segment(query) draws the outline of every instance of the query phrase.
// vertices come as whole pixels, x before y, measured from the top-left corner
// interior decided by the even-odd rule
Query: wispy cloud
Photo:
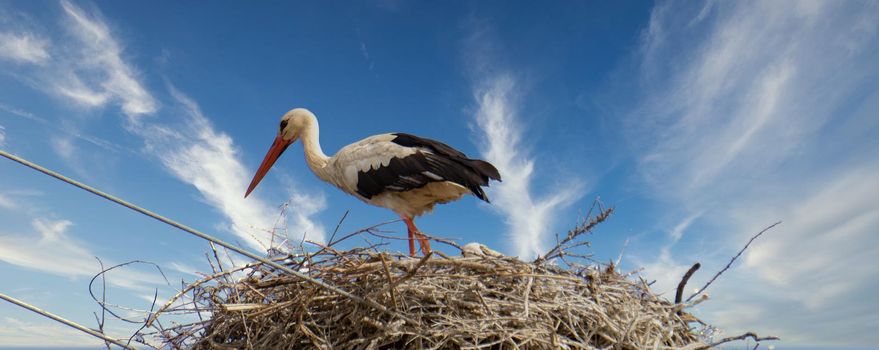
[[[502,45],[492,25],[476,18],[469,18],[463,23],[469,34],[463,41],[462,56],[473,80],[473,92],[476,104],[474,120],[482,141],[480,152],[485,159],[497,167],[504,182],[493,183],[488,192],[492,200],[492,208],[504,215],[515,254],[522,259],[531,259],[545,252],[549,244],[556,217],[585,194],[585,185],[577,180],[566,179],[566,187],[553,189],[542,195],[535,194],[533,186],[538,176],[546,176],[546,173],[535,173],[535,157],[527,149],[533,145],[522,143],[523,130],[528,126],[517,116],[524,90],[514,75],[510,74],[500,49]],[[543,184],[560,179],[542,179]]]
[[[644,64],[663,70],[668,74],[644,82],[653,91],[630,121],[634,130],[644,132],[644,154],[639,161],[642,171],[666,194],[678,194],[689,199],[716,182],[759,175],[777,170],[773,165],[791,155],[802,151],[801,142],[814,136],[834,115],[833,106],[841,105],[857,91],[856,87],[876,71],[863,47],[875,44],[871,34],[877,26],[870,23],[877,10],[868,9],[860,14],[853,14],[833,5],[812,8],[806,3],[777,3],[732,3],[716,9],[722,17],[701,27],[686,26],[687,18],[675,18],[681,10],[655,12],[649,28],[666,33],[661,41],[648,38],[643,45],[654,55],[672,56],[674,62],[691,62],[685,65],[666,66],[669,59],[644,60]],[[687,45],[690,50],[679,50],[681,38],[698,41]],[[850,23],[826,30],[831,23],[839,24],[849,18]],[[657,7],[662,8],[670,3],[660,3]],[[840,89],[828,89],[829,84]],[[816,94],[822,98],[807,98]]]
[[[670,238],[675,242],[681,239],[686,231],[694,221],[704,213],[702,211],[698,211],[686,217],[677,224],[672,229],[669,233]]]
[[[17,206],[11,199],[7,197],[2,193],[0,193],[0,208],[9,210],[17,208]]]
[[[89,278],[100,272],[100,266],[95,259],[97,255],[68,233],[68,229],[74,224],[68,220],[52,220],[37,218],[32,221],[32,232],[25,234],[15,234],[7,232],[0,232],[0,261],[26,268],[70,278]],[[150,291],[157,286],[163,285],[164,281],[161,277],[135,271],[126,271],[126,274],[114,274],[112,278],[108,278],[108,283],[121,287],[134,290]]]
[[[79,103],[91,106],[100,106],[110,101],[117,101],[121,104],[122,110],[129,118],[130,122],[137,123],[139,116],[150,114],[158,110],[158,104],[152,96],[143,86],[138,77],[137,71],[122,58],[122,47],[112,35],[109,28],[99,12],[95,11],[89,13],[68,1],[62,1],[61,4],[67,17],[67,28],[78,41],[75,47],[77,54],[68,62],[59,62],[59,66],[70,68],[56,81],[55,88],[58,93]]]
[[[748,303],[766,315],[795,315],[787,328],[773,326],[777,319],[725,314],[713,307],[706,320],[718,315],[721,326],[731,329],[782,329],[781,337],[817,346],[841,331],[857,334],[850,345],[875,344],[879,339],[854,309],[828,328],[812,329],[810,325],[824,323],[819,318],[840,308],[839,300],[856,300],[875,284],[879,270],[868,258],[876,255],[879,208],[875,202],[879,164],[874,156],[879,123],[866,115],[879,115],[874,82],[879,76],[879,36],[879,6],[870,3],[796,2],[719,2],[693,7],[690,2],[658,2],[643,37],[640,75],[643,98],[624,123],[627,135],[639,152],[637,169],[658,201],[676,204],[668,215],[684,219],[668,231],[672,241],[657,252],[639,252],[652,258],[637,260],[647,266],[647,278],[676,280],[690,262],[677,257],[701,260],[706,270],[721,268],[749,237],[771,222],[783,220],[784,224],[768,233],[744,255],[744,264],[726,276],[737,283],[717,284],[714,295],[736,295],[735,303]],[[860,298],[860,310],[879,311],[879,303]],[[693,225],[707,225],[713,229],[688,232]]]
[[[271,239],[263,230],[272,228],[281,208],[274,208],[258,197],[244,198],[243,191],[249,182],[250,173],[243,164],[231,136],[216,130],[194,101],[170,86],[170,92],[182,108],[183,126],[148,124],[137,133],[145,139],[148,152],[156,156],[169,171],[179,179],[194,186],[208,204],[216,208],[230,220],[226,230],[236,234],[255,249],[266,248]],[[324,233],[323,227],[311,219],[312,215],[324,209],[325,203],[322,196],[293,192],[289,211],[294,214],[290,229],[297,239],[304,236],[312,240],[322,240]]]
[[[51,145],[57,154],[63,158],[69,160],[73,157],[76,151],[70,138],[66,138],[56,137],[51,140]]]
[[[38,323],[22,320],[11,317],[3,317],[0,321],[0,339],[3,339],[4,346],[17,347],[29,347],[36,344],[47,347],[80,347],[86,345],[90,345],[95,347],[102,346],[103,342],[74,329],[49,321]]]
[[[0,33],[0,59],[5,59],[20,63],[27,63],[36,64],[43,63],[50,59],[50,55],[48,51],[49,41],[38,37],[30,33],[23,33],[19,34],[6,32],[8,33]]]
[[[493,198],[494,207],[504,215],[518,256],[523,259],[533,258],[545,251],[556,214],[583,196],[582,184],[575,182],[564,189],[558,189],[542,198],[533,198],[532,187],[535,161],[525,152],[521,144],[522,128],[516,114],[516,103],[514,97],[515,82],[510,76],[498,76],[486,81],[475,92],[478,105],[478,110],[475,116],[477,125],[484,136],[485,143],[481,153],[487,160],[497,167],[503,178],[503,182],[494,184],[489,191]]]
[[[650,287],[654,292],[659,293],[669,298],[673,298],[674,292],[678,283],[683,275],[690,267],[674,258],[668,246],[660,248],[659,256],[648,261],[642,260],[636,256],[632,257],[634,265],[642,269],[641,274],[648,277],[650,281],[655,283]]]
[[[181,108],[182,125],[161,124],[157,122],[146,123],[138,116],[152,114],[157,110],[157,104],[149,92],[143,88],[137,77],[136,71],[122,58],[121,46],[113,36],[108,26],[97,12],[89,14],[67,1],[61,3],[70,18],[70,29],[81,40],[84,47],[94,58],[82,62],[79,66],[87,68],[100,68],[106,78],[101,83],[102,91],[115,97],[122,102],[122,109],[128,116],[128,130],[143,138],[148,152],[157,157],[166,168],[179,179],[194,186],[208,204],[220,211],[229,221],[225,229],[236,234],[255,249],[263,248],[270,241],[263,230],[271,228],[280,210],[257,198],[244,199],[242,189],[246,189],[249,174],[241,161],[233,140],[228,134],[215,130],[209,119],[204,116],[196,102],[169,85],[171,95]],[[322,197],[297,192],[292,196],[291,211],[296,214],[289,230],[297,236],[320,241],[323,237],[323,227],[310,219],[312,215],[322,210],[324,206]]]
[[[89,109],[117,103],[127,118],[126,126],[137,125],[141,116],[153,113],[159,108],[157,102],[141,83],[138,72],[123,57],[123,47],[111,34],[110,30],[98,10],[87,11],[67,0],[60,2],[63,11],[63,28],[71,35],[61,40],[51,41],[25,31],[20,34],[0,33],[0,58],[40,64],[29,70],[11,69],[12,75],[18,77],[24,82],[79,107]],[[59,156],[81,176],[87,175],[82,160],[93,158],[82,155],[73,138],[81,139],[109,150],[117,151],[121,149],[106,141],[80,134],[73,118],[46,123],[45,119],[0,103],[0,109],[47,125],[67,135],[52,141],[52,146]],[[26,28],[26,24],[12,23]]]
[[[739,216],[764,219],[774,216],[787,218],[785,225],[755,246],[745,256],[744,265],[758,274],[761,279],[770,285],[786,291],[786,295],[813,310],[818,309],[853,292],[867,284],[865,280],[879,277],[879,268],[875,264],[875,257],[879,255],[879,240],[875,236],[879,226],[879,173],[879,164],[842,170],[813,190],[790,198],[792,203],[769,200],[751,207],[744,207],[735,212]]]
[[[5,130],[6,130],[4,126],[0,125],[0,147],[4,147],[5,145],[6,137]]]
[[[16,107],[2,103],[0,103],[0,111],[8,113],[37,123],[46,128],[50,129],[61,137],[74,138],[100,148],[104,150],[116,153],[127,153],[132,154],[137,153],[133,150],[127,148],[103,138],[101,138],[91,135],[84,134],[76,130],[74,127],[62,125],[58,123],[51,122],[47,119]],[[3,134],[3,128],[0,124],[0,134]],[[0,135],[0,141],[4,138]],[[0,142],[1,147],[3,142]]]
[[[146,152],[157,159],[178,179],[194,186],[207,204],[215,208],[229,220],[222,228],[234,233],[254,248],[260,249],[270,241],[264,231],[271,229],[280,211],[257,197],[243,198],[249,175],[230,136],[216,129],[202,113],[195,101],[170,86],[169,91],[180,109],[178,122],[158,122],[158,103],[151,92],[145,87],[136,68],[125,59],[122,44],[113,34],[111,28],[97,9],[85,9],[69,1],[61,1],[65,28],[75,40],[65,48],[70,54],[49,61],[44,73],[51,78],[51,92],[81,106],[98,107],[117,103],[126,117],[124,126],[130,132],[144,139]],[[297,238],[304,236],[317,241],[323,239],[323,227],[310,218],[326,206],[321,194],[308,194],[293,191],[291,195],[290,209],[292,214],[289,230]],[[103,140],[68,132],[66,137],[57,137],[51,141],[52,149],[74,169],[87,169],[79,164],[82,157],[74,140],[79,139],[107,148],[117,149],[114,145]],[[0,104],[0,108],[14,114],[46,124],[45,120],[27,112]],[[157,116],[148,120],[143,116]]]

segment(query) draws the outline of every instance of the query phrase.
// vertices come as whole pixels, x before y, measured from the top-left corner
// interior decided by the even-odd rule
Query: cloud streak
[[[123,45],[113,35],[111,28],[97,9],[86,10],[69,1],[61,1],[64,28],[75,40],[54,49],[45,44],[45,50],[63,50],[69,54],[47,58],[41,77],[50,88],[50,93],[89,109],[117,104],[125,116],[124,126],[127,131],[143,139],[146,153],[155,159],[176,178],[196,188],[205,202],[219,211],[227,220],[221,228],[235,234],[254,249],[262,249],[271,241],[264,231],[271,229],[281,211],[257,197],[243,198],[249,175],[230,136],[216,129],[202,113],[196,102],[169,85],[169,92],[179,110],[173,111],[173,121],[160,122],[159,103],[153,95],[144,85],[137,69],[124,58]],[[325,207],[323,195],[291,191],[289,231],[296,240],[302,237],[319,241],[323,239],[324,228],[310,218]],[[50,144],[53,150],[75,170],[82,172],[86,167],[81,166],[82,152],[73,141],[80,139],[109,150],[118,151],[119,147],[109,142],[68,131],[76,128],[64,127],[65,136],[53,139]],[[27,112],[0,103],[0,109],[54,128],[54,124]]]
[[[55,323],[37,323],[26,321],[11,317],[3,317],[0,321],[0,339],[3,340],[4,346],[15,347],[30,347],[36,344],[45,347],[80,347],[84,345],[90,345],[95,347],[103,346],[103,342],[80,331]]]
[[[13,200],[9,198],[2,193],[0,193],[0,208],[9,210],[16,209],[17,205],[13,202]]]
[[[140,83],[137,71],[122,58],[122,47],[111,34],[110,29],[96,10],[90,14],[68,1],[62,1],[61,5],[67,17],[67,29],[79,41],[75,47],[78,56],[56,82],[54,86],[57,93],[81,104],[94,107],[101,106],[110,101],[117,101],[131,123],[138,123],[138,117],[153,113],[159,108],[154,98]]]
[[[39,64],[47,61],[50,57],[48,50],[49,42],[30,33],[19,34],[7,33],[0,33],[0,59],[4,59],[19,63]]]
[[[106,151],[117,153],[127,153],[132,154],[136,153],[135,151],[124,147],[105,139],[81,133],[71,127],[65,127],[29,112],[6,104],[0,103],[0,110],[25,119],[38,123],[42,126],[50,129],[63,137],[74,138],[100,148]],[[0,124],[0,134],[3,134],[3,128]],[[0,135],[0,140],[3,140],[3,135]],[[0,142],[1,147],[3,142]]]
[[[515,254],[522,259],[533,259],[547,250],[551,232],[554,228],[554,218],[585,194],[583,182],[567,179],[565,188],[556,188],[542,195],[535,195],[533,185],[539,176],[545,175],[535,171],[535,159],[527,150],[531,145],[521,143],[524,125],[517,115],[520,106],[522,89],[516,77],[504,69],[505,64],[504,55],[500,53],[501,44],[492,25],[482,20],[470,17],[463,24],[469,33],[462,42],[462,56],[469,74],[474,78],[473,94],[477,108],[473,116],[478,137],[482,141],[480,152],[482,157],[497,167],[504,181],[492,185],[487,191],[492,201],[492,208],[501,214],[504,218]]]
[[[481,153],[490,162],[497,167],[503,178],[503,182],[494,184],[489,191],[493,198],[494,207],[504,215],[517,255],[523,259],[532,259],[545,251],[556,212],[563,210],[583,195],[582,184],[574,183],[563,189],[559,189],[541,198],[534,198],[531,186],[534,179],[534,161],[522,149],[521,141],[522,129],[516,117],[516,105],[514,97],[515,82],[510,76],[499,76],[486,81],[484,85],[475,92],[478,108],[475,119],[485,143]]]
[[[706,269],[721,268],[748,237],[774,221],[783,220],[785,224],[768,233],[744,255],[744,263],[725,277],[735,283],[719,283],[712,292],[730,305],[749,304],[761,313],[731,314],[706,305],[707,317],[732,332],[748,329],[779,330],[781,336],[795,344],[864,345],[879,341],[867,324],[854,321],[879,310],[879,303],[866,301],[834,324],[814,330],[811,325],[827,323],[820,318],[843,307],[836,300],[855,300],[876,287],[879,269],[867,258],[878,254],[879,206],[875,202],[879,164],[873,154],[876,142],[872,135],[879,127],[868,115],[879,115],[874,82],[879,75],[879,39],[877,35],[879,5],[868,3],[792,2],[716,2],[696,8],[685,2],[658,2],[644,35],[640,52],[642,99],[625,121],[624,130],[638,152],[638,171],[657,201],[676,204],[668,215],[684,219],[668,231],[671,242],[656,252],[640,252],[655,258],[635,259],[646,266],[645,274],[665,291],[692,261],[679,261],[675,256],[687,256],[702,261]],[[774,326],[778,321],[761,315],[791,315],[786,327]],[[846,340],[834,335],[840,332],[858,334]]]
[[[7,232],[0,232],[0,261],[26,268],[40,271],[69,278],[91,278],[101,270],[93,252],[68,233],[69,228],[74,224],[68,220],[51,220],[38,218],[32,220],[31,224],[33,231],[27,234],[15,234]],[[161,277],[135,271],[128,270],[123,274],[114,274],[112,278],[108,278],[108,283],[122,288],[150,292],[157,286],[164,285],[164,281]]]

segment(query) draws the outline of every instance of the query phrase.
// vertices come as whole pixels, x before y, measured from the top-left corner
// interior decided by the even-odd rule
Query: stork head
[[[279,131],[272,145],[268,151],[253,178],[246,192],[245,198],[252,192],[284,151],[293,143],[300,138],[302,132],[311,126],[316,120],[315,116],[308,110],[303,108],[297,108],[289,111],[282,117],[280,122]]]

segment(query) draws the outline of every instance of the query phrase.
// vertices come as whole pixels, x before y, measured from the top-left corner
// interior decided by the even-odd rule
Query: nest
[[[288,265],[317,279],[339,287],[357,296],[374,300],[390,309],[391,313],[381,312],[294,276],[280,273],[260,263],[248,265],[247,275],[236,280],[212,276],[187,288],[204,310],[211,310],[211,318],[197,324],[201,327],[180,326],[163,331],[171,345],[205,349],[298,349],[302,348],[341,349],[452,349],[509,348],[536,349],[669,349],[706,347],[688,326],[694,319],[675,305],[653,294],[643,280],[634,280],[618,273],[612,266],[599,267],[564,268],[543,262],[528,263],[487,250],[465,250],[462,256],[428,255],[420,259],[380,252],[371,248],[340,252],[328,248],[294,260],[286,258]]]

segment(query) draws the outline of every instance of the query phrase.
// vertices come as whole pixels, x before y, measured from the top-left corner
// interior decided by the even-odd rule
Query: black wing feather
[[[449,181],[468,188],[475,196],[483,200],[489,201],[481,187],[488,186],[489,179],[500,180],[500,174],[494,166],[487,162],[481,160],[467,158],[465,154],[441,142],[403,133],[396,133],[392,142],[402,146],[424,149],[430,152],[419,151],[403,158],[394,158],[390,160],[388,165],[358,173],[358,193],[368,199],[384,191],[404,191],[422,187],[432,182]],[[426,171],[438,177],[427,176]]]

